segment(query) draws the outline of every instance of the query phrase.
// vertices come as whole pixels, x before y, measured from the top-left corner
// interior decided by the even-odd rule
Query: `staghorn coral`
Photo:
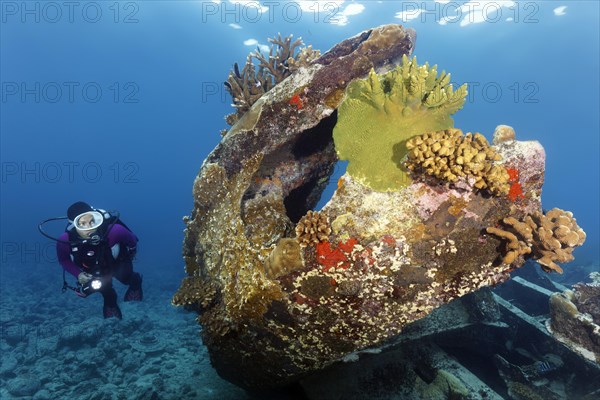
[[[319,50],[314,50],[311,45],[300,49],[299,53],[294,57],[289,57],[287,60],[289,69],[292,74],[301,68],[306,67],[313,61],[317,59],[321,54]]]
[[[356,180],[376,191],[398,191],[409,184],[410,180],[401,167],[401,161],[407,153],[405,141],[413,136],[428,132],[452,128],[453,122],[450,116],[463,106],[467,92],[465,84],[455,91],[450,83],[450,75],[443,72],[438,76],[437,66],[418,65],[415,57],[411,60],[404,55],[400,66],[385,74],[379,76],[372,70],[366,79],[353,81],[346,90],[346,98],[339,107],[338,118],[333,135],[336,150],[340,159],[349,161],[347,172]]]
[[[269,278],[274,279],[280,276],[301,268],[304,266],[301,254],[300,246],[297,240],[289,238],[281,238],[265,262],[265,273]]]
[[[241,73],[237,63],[234,64],[234,69],[230,72],[227,81],[223,83],[231,96],[233,101],[232,106],[236,108],[236,112],[228,115],[224,118],[229,125],[234,125],[239,119],[260,97],[274,86],[272,79],[261,67],[257,69],[253,61],[253,52],[247,58]]]
[[[296,227],[295,230],[300,246],[305,247],[309,245],[318,243],[327,240],[329,235],[331,234],[331,229],[328,217],[324,214],[313,211],[308,211],[306,215],[301,218]]]
[[[441,131],[428,133],[411,138],[407,141],[406,146],[409,151],[405,165],[408,170],[418,173],[424,173],[449,182],[455,182],[461,177],[472,178],[474,187],[480,190],[486,189],[495,195],[504,195],[509,193],[509,175],[503,166],[494,163],[502,158],[489,144],[485,137],[479,133],[463,135],[462,131],[458,129],[449,129]]]
[[[556,271],[562,274],[562,269],[555,262],[565,263],[574,260],[572,253],[575,247],[582,245],[586,237],[585,232],[578,226],[572,213],[556,208],[544,214],[538,212],[528,215],[521,221],[513,217],[507,217],[502,220],[504,228],[488,227],[486,231],[508,241],[503,260],[503,264],[511,264],[521,256],[531,253],[533,258],[537,260],[545,272]]]
[[[278,36],[273,38],[269,38],[268,41],[273,44],[270,49],[269,56],[267,59],[259,50],[253,55],[259,62],[259,67],[268,72],[273,78],[275,84],[282,81],[301,66],[305,66],[317,57],[315,55],[320,53],[311,50],[301,51],[295,55],[296,48],[303,44],[301,37],[292,42],[293,35],[283,38],[279,33]],[[290,62],[293,62],[293,71],[290,67]],[[297,64],[290,60],[294,60],[299,63]]]
[[[223,83],[233,99],[233,105],[236,109],[235,113],[230,114],[225,117],[226,121],[229,125],[234,125],[245,112],[263,95],[280,82],[302,67],[306,67],[313,61],[320,56],[320,51],[312,49],[312,46],[301,48],[299,52],[295,54],[297,48],[303,44],[302,38],[292,41],[293,34],[283,39],[279,33],[278,36],[267,40],[272,44],[268,56],[263,55],[260,49],[248,55],[244,66],[241,71],[237,63],[234,64],[234,69],[230,72],[227,81]]]

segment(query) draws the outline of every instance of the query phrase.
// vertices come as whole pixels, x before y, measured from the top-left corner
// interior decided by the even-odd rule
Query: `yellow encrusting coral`
[[[479,133],[463,135],[462,131],[458,129],[448,129],[440,131],[427,133],[409,139],[406,144],[409,151],[405,165],[410,171],[427,174],[448,182],[455,182],[461,177],[473,178],[473,186],[480,190],[485,189],[495,195],[507,195],[510,189],[509,180],[509,174],[503,166],[493,162],[501,160],[501,156],[489,144],[486,138]]]
[[[305,247],[311,244],[315,244],[319,242],[327,240],[332,231],[328,217],[324,214],[310,210],[301,218],[296,227],[295,230],[300,246]]]
[[[347,172],[356,180],[374,190],[382,192],[397,191],[408,185],[411,181],[400,164],[407,152],[405,140],[422,133],[453,128],[453,122],[450,116],[463,106],[467,92],[465,84],[455,91],[450,83],[450,75],[443,72],[438,76],[437,66],[417,65],[416,58],[410,59],[404,55],[402,65],[383,75],[377,75],[373,69],[365,80],[357,80],[348,85],[345,99],[338,109],[338,119],[333,135],[336,150],[340,159],[349,161]]]
[[[572,213],[555,208],[546,213],[536,212],[526,216],[520,221],[513,217],[504,218],[502,222],[506,226],[502,228],[488,227],[487,232],[509,241],[506,245],[506,251],[502,263],[511,264],[521,255],[532,254],[533,258],[538,261],[544,271],[549,272],[553,270],[562,274],[562,269],[556,262],[565,263],[574,260],[572,253],[574,248],[583,244],[586,238],[585,232],[578,226]]]

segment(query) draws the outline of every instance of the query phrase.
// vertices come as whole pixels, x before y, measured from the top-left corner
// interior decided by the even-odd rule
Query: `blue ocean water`
[[[320,1],[227,2],[195,1],[98,1],[92,2],[2,1],[0,31],[0,134],[1,188],[0,211],[1,258],[0,275],[2,288],[3,330],[20,328],[24,338],[12,341],[27,348],[32,330],[27,321],[59,331],[61,325],[54,320],[68,310],[67,326],[91,315],[97,327],[102,324],[98,299],[82,301],[67,294],[61,295],[62,274],[55,257],[53,243],[37,233],[37,224],[47,218],[64,215],[69,204],[80,199],[100,208],[115,210],[141,239],[135,268],[145,274],[149,305],[124,309],[124,314],[138,314],[134,324],[120,335],[139,334],[139,330],[165,329],[156,310],[186,322],[193,337],[197,333],[193,317],[169,308],[170,298],[184,274],[181,250],[184,226],[181,219],[193,209],[191,186],[203,160],[220,140],[219,130],[227,127],[223,117],[232,111],[231,101],[222,84],[234,62],[243,63],[248,53],[278,33],[295,36],[323,52],[338,42],[374,26],[398,22],[417,30],[416,57],[451,73],[453,83],[469,83],[469,98],[463,109],[455,114],[455,126],[465,131],[479,131],[489,138],[498,124],[513,125],[520,140],[540,140],[546,151],[546,174],[542,197],[545,209],[557,207],[572,211],[587,235],[586,244],[575,251],[573,267],[600,264],[599,4],[594,1],[494,2]],[[49,377],[24,395],[64,393],[74,382],[59,386]],[[214,392],[190,392],[190,398],[222,398],[223,393],[241,394],[223,383],[214,383]],[[116,390],[124,390],[129,383],[144,386],[142,373],[137,382],[115,377]],[[7,389],[15,375],[4,375],[1,396],[18,396]],[[139,313],[149,314],[154,322],[146,326]],[[166,377],[163,392],[176,396]],[[59,223],[50,229],[58,235],[65,227]],[[41,311],[35,305],[54,304]],[[321,203],[332,193],[328,189]]]

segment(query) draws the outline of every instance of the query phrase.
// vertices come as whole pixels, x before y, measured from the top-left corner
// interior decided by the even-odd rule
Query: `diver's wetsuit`
[[[141,286],[141,277],[138,272],[133,272],[133,266],[131,257],[116,256],[111,258],[112,264],[109,269],[111,275],[118,279],[122,284],[129,285],[130,289],[139,290]],[[120,224],[115,223],[109,231],[107,238],[108,246],[110,252],[118,243],[119,253],[126,254],[127,249],[134,249],[138,241],[137,236]],[[71,256],[71,249],[68,243],[69,239],[68,231],[61,235],[57,244],[57,258],[62,267],[68,272],[77,278],[81,272],[88,272],[82,267],[76,265]],[[108,283],[105,283],[99,291],[103,295],[104,303],[104,307],[117,307],[117,295],[115,290],[112,285],[112,279],[108,279]]]

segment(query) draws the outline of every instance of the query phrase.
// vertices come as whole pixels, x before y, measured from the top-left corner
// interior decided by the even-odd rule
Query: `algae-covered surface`
[[[188,277],[174,298],[174,303],[196,309],[213,364],[221,376],[247,389],[262,389],[283,386],[367,348],[378,347],[400,334],[407,325],[424,317],[443,304],[484,287],[500,284],[529,257],[562,259],[586,239],[570,213],[564,213],[564,222],[531,224],[518,236],[501,228],[502,221],[516,221],[510,226],[521,227],[532,217],[543,220],[540,197],[545,165],[545,151],[538,141],[519,142],[510,127],[499,127],[492,146],[479,132],[463,134],[450,117],[464,105],[467,92],[464,85],[454,90],[449,75],[409,57],[415,41],[415,33],[395,24],[372,29],[342,42],[294,73],[254,103],[208,157],[194,183],[194,212],[186,221],[185,259]],[[348,170],[339,179],[333,196],[318,213],[312,210],[338,159],[348,160]]]

